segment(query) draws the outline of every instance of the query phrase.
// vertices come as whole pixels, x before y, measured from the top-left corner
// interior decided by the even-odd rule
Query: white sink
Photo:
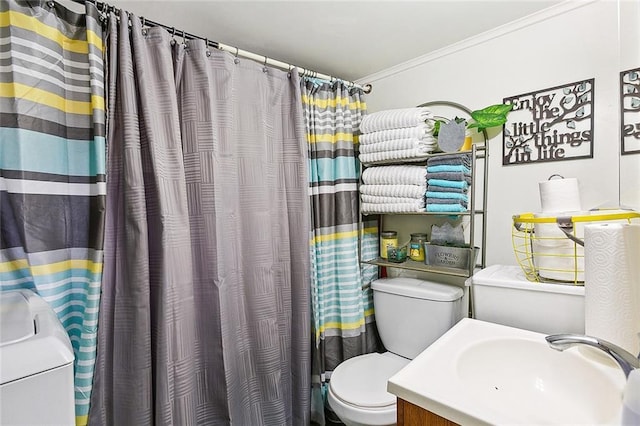
[[[549,347],[542,334],[471,319],[464,319],[455,326],[389,380],[388,390],[399,397],[460,424],[556,425],[599,424],[619,424],[623,388],[625,380],[624,374],[614,361],[590,347],[576,347],[560,352]]]

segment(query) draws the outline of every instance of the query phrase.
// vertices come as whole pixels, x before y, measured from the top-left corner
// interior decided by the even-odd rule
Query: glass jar
[[[380,233],[380,257],[386,260],[388,256],[387,253],[387,247],[389,246],[397,248],[398,244],[397,231],[384,231]]]
[[[409,256],[411,260],[418,261],[424,261],[425,257],[424,243],[427,241],[427,233],[412,233],[409,248]]]

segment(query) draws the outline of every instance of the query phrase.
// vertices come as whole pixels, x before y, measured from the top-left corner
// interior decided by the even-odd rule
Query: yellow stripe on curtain
[[[354,231],[341,232],[337,233],[322,235],[317,236],[313,239],[312,243],[316,243],[343,239],[357,237],[358,232],[354,230]]]
[[[335,108],[336,106],[347,107],[351,110],[366,110],[366,105],[365,101],[353,100],[346,97],[341,97],[329,99],[325,99],[311,98],[303,94],[302,99],[303,103],[309,105],[320,108],[329,108],[327,107]]]
[[[323,134],[307,134],[307,143],[321,143],[325,142],[334,143],[347,141],[348,142],[352,142],[356,139],[352,133],[341,133],[329,134],[325,133]]]
[[[58,273],[74,269],[83,269],[95,274],[96,273],[101,273],[103,268],[103,264],[83,259],[71,259],[65,261],[43,265],[39,265],[31,266],[32,275],[46,275]]]
[[[29,269],[29,262],[25,259],[21,259],[17,260],[14,260],[6,262],[0,262],[0,273],[18,271],[18,270]]]
[[[16,11],[0,12],[0,27],[5,27],[12,26],[35,32],[40,35],[54,41],[65,49],[71,52],[83,54],[88,54],[88,43],[92,44],[102,51],[104,47],[101,38],[92,31],[87,31],[87,37],[88,41],[84,40],[78,40],[67,37],[57,29],[49,26],[41,22],[35,17],[26,15]]]
[[[67,113],[87,115],[92,115],[92,107],[100,110],[104,110],[104,98],[100,96],[91,96],[91,101],[79,101],[69,100],[59,95],[44,90],[18,83],[0,83],[0,89],[1,97],[23,99],[51,107]]]

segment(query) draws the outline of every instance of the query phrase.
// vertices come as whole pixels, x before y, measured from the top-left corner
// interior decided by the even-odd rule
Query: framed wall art
[[[640,153],[640,68],[620,72],[620,92],[621,130],[621,155]]]
[[[503,165],[514,165],[588,158],[593,158],[593,140],[594,78],[580,81],[520,95],[504,98],[503,103],[514,105],[504,126],[503,137]]]

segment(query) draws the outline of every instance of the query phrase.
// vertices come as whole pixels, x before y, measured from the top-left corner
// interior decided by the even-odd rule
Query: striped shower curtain
[[[102,32],[98,12],[92,4],[85,5],[86,13],[75,13],[54,2],[1,0],[0,8],[0,290],[31,289],[44,298],[54,309],[70,337],[75,355],[76,424],[86,424],[96,355],[96,336],[102,266],[103,220],[105,193],[105,127]]]
[[[359,266],[359,249],[364,258],[375,258],[377,251],[377,227],[365,221],[359,230],[358,190],[359,168],[357,157],[357,137],[359,124],[367,108],[361,90],[346,87],[342,82],[329,83],[306,79],[301,83],[308,147],[309,176],[312,229],[310,239],[312,290],[312,307],[314,334],[312,380],[312,417],[319,423],[324,423],[323,408],[326,392],[326,385],[331,373],[340,362],[354,356],[375,351],[379,345],[373,317],[373,303],[370,282],[377,277],[377,266]],[[362,235],[361,248],[358,242],[358,232]]]

